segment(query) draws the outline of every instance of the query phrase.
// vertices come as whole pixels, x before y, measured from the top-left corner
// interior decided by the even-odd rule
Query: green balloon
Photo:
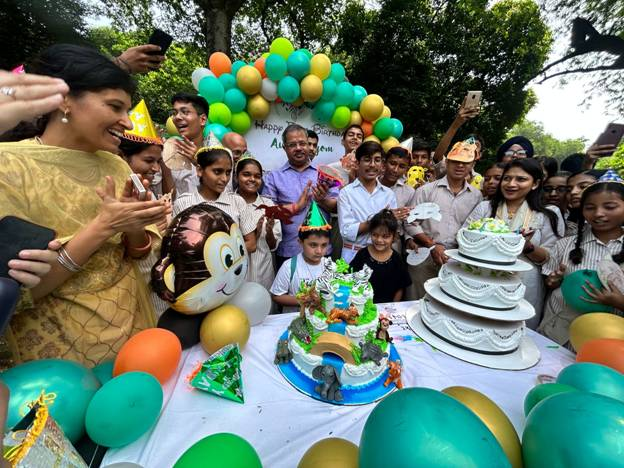
[[[241,68],[247,64],[245,62],[241,60],[237,60],[232,64],[231,73],[235,78],[237,74],[240,69]]]
[[[391,136],[395,138],[400,138],[403,132],[403,125],[401,121],[395,118],[391,118],[391,121],[393,125],[393,130],[392,128]]]
[[[337,83],[342,83],[345,79],[345,71],[344,66],[339,63],[333,63],[331,66],[330,74],[329,78],[333,80]]]
[[[225,73],[218,77],[218,79],[221,83],[223,85],[224,89],[226,92],[231,89],[236,87],[236,79],[233,74],[227,73]]]
[[[206,139],[211,132],[220,140],[222,140],[224,135],[230,131],[228,128],[221,124],[217,123],[213,123],[205,126],[203,135]]]
[[[230,109],[233,114],[240,112],[244,110],[247,104],[247,100],[246,96],[240,89],[236,88],[232,88],[225,93],[224,100],[225,105]]]
[[[557,379],[557,383],[566,384],[583,391],[604,395],[615,399],[624,402],[624,375],[619,372],[604,365],[586,362],[581,362],[570,365],[562,370]]]
[[[524,412],[525,416],[528,416],[532,409],[540,402],[554,395],[566,392],[575,391],[579,390],[569,385],[557,383],[544,383],[536,386],[527,393],[524,402]]]
[[[113,368],[114,366],[114,360],[109,360],[111,361],[106,361],[92,368],[93,371],[100,383],[102,385],[112,379]]]
[[[334,97],[336,92],[337,86],[336,82],[329,78],[322,81],[323,87],[322,95],[320,100],[327,100],[325,101],[332,100]]]
[[[281,56],[277,54],[270,54],[265,61],[265,69],[268,78],[274,81],[279,81],[286,76],[287,68],[287,63],[285,59]]]
[[[365,423],[360,441],[359,452],[360,468],[399,467],[510,467],[508,459],[494,436],[480,419],[468,408],[453,398],[438,391],[426,388],[405,388],[389,395],[375,407]],[[393,441],[388,445],[388,436]]]
[[[336,107],[333,101],[318,101],[315,105],[313,111],[313,118],[320,123],[329,123],[329,122],[334,114]]]
[[[310,70],[310,59],[301,51],[299,50],[294,52],[288,57],[287,62],[287,67],[289,75],[290,75],[296,79],[300,80],[308,74]]]
[[[223,101],[224,95],[224,88],[220,81],[216,77],[212,76],[205,76],[200,80],[198,90],[199,88],[199,94],[206,99],[206,101],[210,104]]]
[[[231,118],[231,110],[223,103],[216,103],[209,106],[209,121],[212,123],[218,123],[225,126],[230,124]]]
[[[334,128],[339,129],[343,129],[348,125],[350,121],[351,113],[350,109],[346,106],[337,107],[331,119],[331,124]]]
[[[282,37],[277,37],[279,38],[274,39],[270,46],[269,52],[277,54],[286,59],[294,52],[294,48],[291,42],[287,39]]]
[[[232,114],[231,124],[230,125],[233,131],[242,135],[246,133],[250,129],[251,125],[251,119],[248,113],[244,111]]]
[[[173,468],[196,468],[205,466],[209,466],[223,468],[262,468],[262,464],[258,455],[254,448],[244,439],[237,435],[229,433],[216,433],[201,439],[185,451],[175,464]]]
[[[624,404],[616,400],[599,395],[583,392],[567,392],[550,397],[536,406],[528,416],[522,437],[522,447],[524,466],[534,468],[577,468],[610,467],[622,466],[624,445]]]
[[[347,82],[343,82],[337,85],[334,97],[334,101],[337,106],[348,106],[352,102],[354,94],[353,85]]]
[[[587,302],[581,299],[582,297],[586,299],[592,299],[581,289],[587,280],[598,289],[602,289],[603,286],[595,270],[582,269],[565,276],[561,285],[561,292],[566,303],[573,309],[578,312],[610,312],[614,310],[611,307],[599,304]]]
[[[288,103],[292,103],[297,100],[300,94],[300,88],[299,84],[296,79],[290,76],[286,76],[279,81],[278,86],[278,95],[283,101]]]
[[[391,118],[384,117],[380,119],[375,123],[373,131],[374,135],[378,137],[382,141],[390,137],[394,128],[394,125]]]
[[[308,59],[310,59],[314,56],[313,55],[309,50],[305,48],[302,48],[298,50],[300,51],[306,55]]]
[[[136,440],[149,430],[155,423],[160,413],[163,401],[163,392],[160,383],[152,376],[144,372],[127,372],[114,378],[102,386],[92,399],[88,407],[85,419],[86,429],[90,438],[98,444],[107,447],[122,447]]]
[[[353,88],[353,98],[350,104],[350,108],[353,110],[359,110],[360,104],[364,97],[368,96],[367,95],[366,89],[359,85],[355,85]]]

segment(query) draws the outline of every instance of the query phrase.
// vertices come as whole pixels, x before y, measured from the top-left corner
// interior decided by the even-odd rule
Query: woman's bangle
[[[83,270],[83,267],[77,264],[71,257],[63,246],[59,250],[57,259],[58,263],[62,266],[67,270],[73,273],[77,273]]]
[[[152,241],[152,237],[145,231],[144,231],[147,238],[147,243],[145,246],[139,247],[130,246],[127,235],[124,233],[122,236],[122,241],[127,251],[137,255],[144,255],[148,253],[151,249]]]

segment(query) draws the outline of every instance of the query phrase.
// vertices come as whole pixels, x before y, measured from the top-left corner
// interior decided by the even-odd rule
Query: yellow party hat
[[[124,131],[124,137],[130,140],[142,143],[147,143],[159,145],[163,144],[162,140],[159,136],[155,126],[153,123],[144,100],[141,100],[128,115],[133,124],[133,129]]]

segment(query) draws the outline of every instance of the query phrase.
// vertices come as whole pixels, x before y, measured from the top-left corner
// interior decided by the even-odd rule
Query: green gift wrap
[[[240,365],[242,359],[238,344],[229,344],[213,354],[202,364],[198,366],[189,378],[189,382],[192,387],[215,394],[221,397],[235,401],[244,404],[242,376]]]

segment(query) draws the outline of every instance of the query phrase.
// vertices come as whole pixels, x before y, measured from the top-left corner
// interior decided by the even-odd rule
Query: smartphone
[[[9,278],[8,271],[9,271],[8,262],[13,259],[17,259],[20,251],[26,249],[45,250],[50,242],[56,238],[56,234],[54,230],[33,223],[14,216],[7,216],[0,219],[0,277],[5,277]]]
[[[157,28],[155,28],[148,41],[149,44],[157,45],[161,47],[161,51],[157,52],[151,52],[150,55],[165,55],[167,51],[173,40],[173,37],[161,30]]]
[[[468,91],[468,92],[464,100],[463,107],[467,109],[479,108],[481,100],[482,95],[482,91]]]
[[[147,191],[143,185],[141,177],[137,174],[130,174],[130,179],[132,180],[134,187],[134,189],[136,192],[140,201],[145,201],[147,198]]]
[[[611,145],[618,146],[618,145],[624,136],[624,124],[610,123],[603,132],[597,139],[595,142],[595,145]]]

